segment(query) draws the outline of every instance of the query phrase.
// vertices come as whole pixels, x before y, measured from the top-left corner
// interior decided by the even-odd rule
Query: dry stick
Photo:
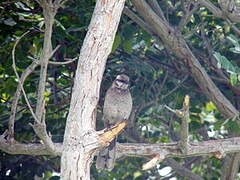
[[[183,104],[183,109],[181,110],[175,110],[171,108],[166,105],[165,106],[168,110],[174,113],[180,118],[182,119],[181,129],[180,136],[180,140],[179,144],[180,148],[181,149],[183,154],[187,154],[188,150],[189,143],[188,142],[189,127],[188,123],[190,118],[189,111],[189,107],[190,97],[187,95],[186,94]]]
[[[72,59],[70,58],[63,58],[67,60],[68,61],[62,62],[49,61],[49,64],[56,65],[64,65],[69,64],[77,60],[79,58],[77,57],[76,57]],[[39,60],[34,58],[30,56],[28,56],[28,58],[34,61],[39,61]],[[57,47],[53,50],[55,51],[55,50]],[[38,62],[39,64],[41,63],[39,62]]]
[[[64,62],[59,62],[49,61],[49,64],[58,65],[64,65],[69,64],[77,60],[79,58],[75,57],[77,58],[74,58]]]
[[[182,118],[181,116],[182,122],[181,126],[180,139],[181,137],[180,141],[180,145],[179,143],[181,149],[184,154],[187,154],[188,150],[188,140],[189,126],[188,121],[189,123],[189,105],[190,97],[187,95],[186,95],[184,100],[182,114]]]
[[[26,79],[35,69],[39,64],[37,61],[33,61],[31,65],[29,65],[25,71],[22,74],[18,84],[17,89],[15,93],[13,103],[12,101],[11,114],[9,120],[8,128],[9,130],[9,134],[10,138],[14,138],[14,123],[16,115],[17,107],[19,99],[21,95],[21,92],[22,88],[21,84],[23,85]]]
[[[25,100],[34,119],[36,120],[34,121],[38,121],[38,120],[30,104],[25,91],[23,85],[17,72],[16,65],[15,56],[15,52],[17,44],[19,43],[22,38],[30,32],[31,31],[28,31],[24,33],[21,37],[17,39],[16,43],[14,45],[12,52],[12,58],[13,62],[12,66],[17,78],[19,82],[19,84],[23,93]]]
[[[154,167],[158,164],[164,159],[166,158],[161,154],[156,154],[151,160],[146,163],[142,165],[142,170],[148,170]]]

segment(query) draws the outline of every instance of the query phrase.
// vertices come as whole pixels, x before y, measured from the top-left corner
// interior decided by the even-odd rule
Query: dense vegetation
[[[198,141],[231,137],[239,132],[239,127],[235,119],[228,119],[207,96],[202,89],[202,84],[196,83],[193,77],[187,62],[180,60],[164,43],[149,26],[141,27],[130,16],[128,11],[137,14],[131,1],[127,1],[121,20],[111,53],[108,59],[101,88],[101,93],[98,110],[97,123],[97,128],[102,130],[103,126],[101,120],[102,108],[105,92],[118,73],[127,73],[131,80],[131,91],[134,101],[133,115],[127,130],[118,138],[120,142],[148,142],[153,143],[179,141],[180,119],[173,113],[166,109],[165,105],[175,109],[181,108],[183,100],[187,93],[191,98],[191,104],[190,141]],[[216,85],[236,108],[240,110],[239,67],[239,58],[240,48],[238,24],[227,19],[218,17],[200,3],[185,1],[163,0],[158,2],[167,21],[176,29],[176,33],[181,32],[189,47]],[[48,70],[47,88],[45,93],[47,130],[51,132],[53,142],[62,142],[72,89],[75,71],[81,46],[85,37],[95,4],[95,0],[75,0],[66,2],[65,7],[60,8],[55,20],[53,32],[53,46],[61,45],[51,59],[52,62],[63,62],[75,59],[72,63],[61,65],[50,64]],[[12,50],[17,39],[24,34],[17,46],[15,54],[18,73],[21,75],[28,66],[41,55],[43,40],[43,30],[44,26],[42,14],[42,10],[36,2],[25,0],[19,1],[6,1],[0,2],[0,110],[0,131],[1,135],[8,127],[8,120],[11,114],[11,107],[18,82],[12,67]],[[93,164],[91,178],[98,179],[168,179],[175,177],[183,179],[193,172],[205,179],[218,179],[221,175],[224,159],[218,159],[214,157],[191,157],[183,159],[167,159],[151,170],[145,171],[141,170],[142,165],[148,159],[133,157],[119,159],[113,171],[97,172]],[[47,179],[57,179],[60,168],[59,158],[48,156],[11,155],[1,151],[0,158],[0,179],[33,179],[37,176]],[[33,123],[33,118],[23,97],[20,98],[15,121],[15,139],[20,142],[38,142],[38,139],[29,123]],[[31,104],[35,109],[37,86],[39,79],[39,67],[26,79],[24,86]],[[217,1],[213,0],[210,2],[217,6]]]

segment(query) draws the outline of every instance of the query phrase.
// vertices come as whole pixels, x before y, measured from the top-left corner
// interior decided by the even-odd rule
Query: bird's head
[[[125,90],[128,89],[129,85],[129,77],[127,75],[123,74],[119,75],[117,75],[116,79],[114,81],[114,86],[119,89]]]

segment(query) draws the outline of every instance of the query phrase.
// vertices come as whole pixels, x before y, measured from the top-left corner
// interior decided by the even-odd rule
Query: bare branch
[[[21,89],[23,88],[21,88],[24,83],[24,82],[28,76],[32,73],[39,64],[38,65],[37,61],[33,61],[31,65],[29,65],[27,69],[23,72],[20,79],[19,80],[19,81],[16,92],[15,93],[13,103],[12,101],[11,114],[9,120],[9,133],[10,137],[14,137],[14,124],[17,108],[18,102],[21,95]]]
[[[187,178],[193,180],[202,180],[204,179],[200,176],[194,173],[190,170],[189,169],[184,167],[180,165],[179,164],[178,162],[173,159],[166,159],[165,164],[169,165],[170,166],[175,170],[177,174],[185,178]]]
[[[166,158],[171,157],[176,157],[183,158],[193,156],[211,156],[220,151],[227,153],[240,152],[240,137],[236,137],[234,138],[224,139],[218,140],[214,140],[199,142],[189,142],[189,149],[187,154],[183,154],[180,150],[177,142],[169,143],[149,144],[143,143],[117,143],[117,157],[119,158],[123,156],[134,156],[139,157],[152,156],[156,156],[156,154],[161,154],[159,155]],[[8,153],[13,154],[39,155],[52,155],[52,153],[44,144],[36,143],[31,143],[27,144],[19,143],[15,141],[11,143],[5,139],[7,133],[0,136],[0,149]],[[60,156],[62,152],[62,143],[54,143],[56,154],[54,155]]]
[[[161,156],[162,155],[158,154],[154,156],[151,160],[144,164],[143,163],[142,170],[148,170],[154,167],[158,164],[164,159],[165,159],[165,157],[161,157]]]
[[[148,1],[150,5],[155,12],[163,21],[167,21],[161,8],[156,0],[150,0]]]
[[[53,155],[51,151],[48,150],[44,144],[38,143],[27,143],[29,144],[20,143],[14,140],[10,142],[4,138],[7,136],[4,134],[0,136],[0,149],[5,152],[11,154],[16,154],[35,155]],[[60,143],[56,143],[54,144],[55,146],[56,154],[54,155],[60,156],[62,152],[62,144]]]
[[[49,59],[52,53],[52,47],[51,40],[52,32],[52,28],[54,20],[54,16],[49,16],[45,11],[49,11],[51,12],[47,12],[50,13],[52,12],[50,10],[46,9],[44,11],[45,13],[44,18],[45,16],[45,30],[44,39],[43,52],[41,57],[40,58],[40,62],[41,66],[40,75],[39,80],[40,78],[38,89],[38,95],[36,108],[36,112],[37,120],[38,118],[40,123],[42,120],[43,111],[41,111],[45,108],[43,107],[44,103],[44,97],[45,87],[47,76],[47,68]]]
[[[72,59],[70,58],[64,58],[64,59],[68,60],[64,62],[60,62],[50,61],[49,59],[49,64],[58,65],[64,65],[69,64],[77,60],[79,58],[77,57],[76,57]],[[34,58],[35,57],[28,56],[28,58],[33,60],[34,61],[40,61]],[[37,63],[40,64],[40,62]]]
[[[25,100],[31,113],[35,120],[36,121],[38,121],[37,117],[34,112],[30,104],[25,91],[23,85],[17,72],[16,65],[15,55],[16,47],[22,38],[30,32],[31,31],[29,31],[25,32],[20,38],[19,37],[13,47],[12,54],[12,58],[13,62],[12,66],[17,78],[19,82],[19,84],[23,93]],[[11,123],[13,123],[12,120]],[[11,125],[12,127],[12,124]]]
[[[77,57],[72,59],[66,58],[64,58],[69,60],[64,62],[59,62],[49,61],[49,64],[58,65],[64,65],[69,64],[77,60],[78,58]]]
[[[180,118],[182,119],[181,127],[180,138],[180,142],[179,144],[181,149],[183,153],[183,154],[187,154],[188,148],[188,139],[189,127],[188,123],[190,120],[189,109],[190,97],[187,95],[186,95],[183,103],[183,107],[182,110],[174,110],[166,105],[165,106],[168,110],[174,113]]]
[[[147,32],[150,34],[154,34],[154,32],[152,28],[147,24],[138,16],[130,9],[127,7],[125,7],[123,11],[123,13],[129,17],[130,18],[142,28]]]
[[[43,12],[45,24],[45,28],[44,39],[43,50],[42,54],[40,58],[40,63],[41,67],[39,81],[37,97],[36,114],[38,121],[35,121],[33,126],[32,124],[32,126],[35,132],[38,136],[41,139],[48,149],[50,151],[54,154],[55,154],[55,148],[54,144],[48,134],[46,129],[45,116],[45,102],[44,98],[45,86],[47,78],[47,69],[49,60],[54,53],[60,46],[57,46],[52,52],[52,45],[51,41],[52,33],[52,29],[54,21],[54,18],[56,14],[59,7],[59,4],[55,4],[50,1],[43,1],[41,0],[40,3],[43,9]]]
[[[187,94],[185,97],[185,99],[183,105],[182,115],[181,119],[182,119],[181,129],[180,136],[181,136],[180,143],[180,147],[185,155],[186,153],[187,155],[188,147],[188,140],[189,126],[188,124],[190,120],[189,110],[190,98]]]
[[[183,154],[179,149],[178,143],[177,142],[169,143],[151,144],[139,143],[126,143],[122,144],[118,143],[117,146],[118,153],[118,157],[127,156],[135,156],[139,157],[150,156],[154,156],[157,154],[161,154],[159,155],[166,158],[171,157],[180,157],[180,158],[196,156],[211,156],[215,154],[213,153],[220,152],[228,153],[239,152],[240,150],[240,137],[237,137],[233,138],[217,140],[212,140],[200,142],[189,142],[188,150],[187,154]]]
[[[120,134],[127,125],[127,121],[123,121],[119,123],[118,123],[115,125],[103,131],[105,133],[103,133],[99,135],[101,144],[103,144],[103,146],[109,145],[110,142],[114,140],[117,136],[118,135]]]

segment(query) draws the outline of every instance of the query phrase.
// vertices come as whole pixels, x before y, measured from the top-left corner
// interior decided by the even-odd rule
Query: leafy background
[[[136,113],[129,128],[119,138],[119,142],[148,142],[153,143],[179,141],[180,120],[173,114],[163,107],[167,105],[172,108],[181,108],[184,96],[189,93],[191,100],[190,140],[197,141],[229,137],[229,131],[240,131],[235,121],[224,119],[213,103],[208,101],[198,85],[192,78],[187,66],[180,60],[174,57],[164,46],[160,41],[146,32],[124,14],[121,20],[111,53],[108,59],[101,88],[101,95],[98,109],[97,128],[102,130],[103,126],[101,119],[102,108],[105,92],[117,74],[122,73],[128,74],[131,79],[131,91],[134,101],[134,109]],[[22,39],[17,47],[16,54],[17,64],[19,75],[25,70],[34,58],[38,58],[42,49],[44,24],[41,9],[34,1],[24,0],[20,1],[0,1],[0,8],[0,130],[1,134],[7,129],[13,98],[18,82],[12,68],[11,52],[16,39],[29,30],[31,32]],[[192,16],[190,22],[181,30],[188,44],[216,84],[239,110],[239,94],[237,90],[239,86],[240,76],[239,64],[240,42],[239,38],[224,21],[215,17],[206,9],[202,7]],[[62,45],[52,58],[52,61],[62,62],[69,58],[77,58],[88,27],[95,4],[95,0],[74,0],[66,3],[65,7],[60,9],[55,20],[53,38],[53,46]],[[52,134],[54,142],[62,142],[66,118],[67,116],[77,61],[70,64],[58,66],[49,64],[47,88],[45,95],[47,106],[46,120],[48,129]],[[10,155],[1,151],[0,156],[0,179],[33,179],[39,177],[46,179],[59,179],[60,159],[56,157],[40,156]],[[133,157],[120,159],[112,172],[103,171],[98,173],[93,164],[91,171],[92,179],[169,179],[185,179],[169,166],[171,160],[166,160],[155,168],[147,171],[142,171],[141,166],[147,159]],[[192,157],[184,159],[173,159],[177,164],[188,169],[206,179],[219,179],[221,170],[222,161],[213,157]],[[34,121],[23,98],[19,102],[15,126],[15,139],[21,142],[40,142],[29,124]],[[166,17],[173,26],[177,26],[183,14],[183,7],[180,1],[163,0],[159,2]],[[39,77],[39,68],[28,77],[24,86],[33,108],[36,102],[36,93]],[[131,1],[127,1],[126,5],[132,9]]]

